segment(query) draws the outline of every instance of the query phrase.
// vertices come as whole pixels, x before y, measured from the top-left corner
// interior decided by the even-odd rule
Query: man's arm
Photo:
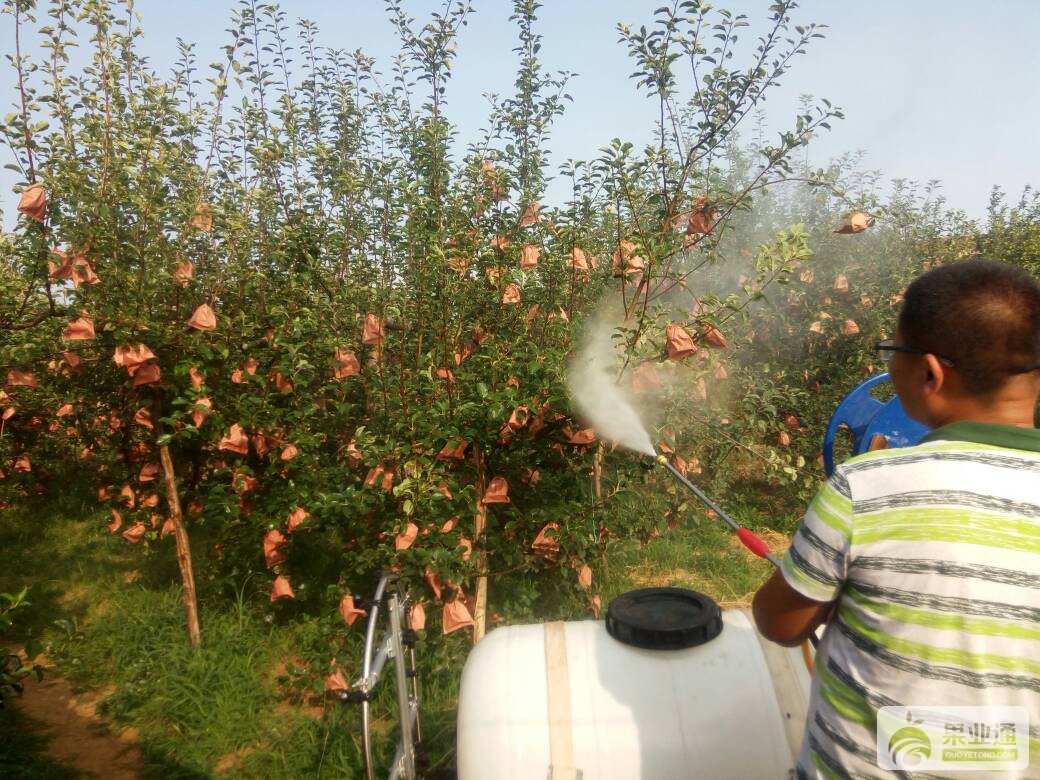
[[[820,489],[807,511],[780,566],[754,596],[753,615],[760,633],[766,638],[782,645],[793,646],[801,643],[822,623],[826,621],[846,582],[850,560],[853,515],[850,486],[840,465],[829,481]]]
[[[825,621],[833,608],[835,602],[821,602],[808,599],[789,586],[780,571],[775,571],[771,577],[756,593],[753,600],[752,610],[756,625],[762,636],[769,640],[788,647],[798,646],[807,639],[817,627]]]

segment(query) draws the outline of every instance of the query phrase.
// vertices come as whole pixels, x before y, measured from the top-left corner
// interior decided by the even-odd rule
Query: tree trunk
[[[166,493],[176,544],[178,562],[182,579],[184,604],[190,645],[194,648],[198,647],[201,640],[194,575],[188,534],[184,525],[172,460],[167,445],[159,446],[163,474],[166,486]]]
[[[474,445],[474,455],[476,463],[477,477],[477,500],[475,514],[475,543],[478,551],[477,568],[479,572],[485,572],[487,563],[484,547],[484,533],[486,525],[487,508],[482,502],[487,486],[486,471],[482,452],[478,445]],[[475,645],[484,637],[486,630],[487,592],[487,577],[482,573],[477,580],[473,639]]]
[[[600,440],[597,444],[594,456],[592,472],[592,484],[594,503],[598,508],[602,500],[602,471],[605,449],[604,443]],[[605,546],[601,542],[601,528],[594,522],[593,529],[598,550],[602,575],[607,576],[609,572],[609,566]]]
[[[598,442],[594,456],[592,472],[592,484],[594,499],[597,504],[602,500],[602,467],[604,455],[604,446],[602,442]]]

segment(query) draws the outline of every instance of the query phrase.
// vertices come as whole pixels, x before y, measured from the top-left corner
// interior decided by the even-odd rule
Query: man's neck
[[[1035,419],[1031,416],[1027,419],[1021,416],[983,413],[972,414],[968,413],[949,416],[936,423],[935,428],[960,422],[974,422],[990,424],[996,424],[1027,428],[1035,428]]]
[[[973,398],[964,398],[948,405],[933,427],[939,427],[958,422],[974,422],[1005,425],[1034,429],[1037,405],[1037,397],[1035,393],[1008,393],[996,398],[983,401]]]

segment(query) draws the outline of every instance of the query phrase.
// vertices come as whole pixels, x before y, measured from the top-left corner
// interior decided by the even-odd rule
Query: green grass
[[[625,591],[638,587],[685,587],[705,593],[727,608],[746,605],[751,595],[769,575],[770,565],[754,557],[743,548],[732,533],[718,520],[710,520],[697,512],[698,524],[678,528],[651,541],[645,548],[634,542],[625,544],[609,559],[609,574],[603,585],[603,603]],[[772,543],[777,535],[766,532],[766,541]],[[745,516],[739,521],[755,527]]]
[[[231,600],[221,594],[219,584],[199,584],[203,646],[195,653],[187,645],[180,589],[169,550],[153,555],[108,536],[101,515],[81,507],[49,506],[6,512],[0,534],[0,546],[10,552],[9,564],[0,575],[0,591],[30,585],[30,606],[19,615],[17,640],[40,636],[57,671],[82,689],[114,688],[97,709],[118,724],[138,729],[149,777],[188,778],[223,777],[355,777],[361,774],[358,709],[322,700],[322,679],[331,657],[338,657],[347,679],[354,679],[361,654],[361,622],[347,630],[336,615],[319,617],[285,611],[276,619],[267,604],[266,584],[246,578]],[[420,669],[424,686],[423,715],[432,766],[446,768],[453,762],[456,673],[468,645],[459,634],[421,652]],[[46,758],[45,741],[12,710],[4,716],[21,737],[4,748],[2,761],[25,768],[25,777],[59,777]],[[377,753],[387,762],[392,749],[392,685],[385,685],[374,705]]]
[[[337,657],[348,679],[355,678],[361,653],[361,622],[347,630],[336,615],[317,616],[270,609],[264,583],[247,576],[232,589],[203,581],[200,598],[203,644],[197,653],[188,649],[183,609],[173,556],[166,550],[151,552],[125,546],[104,531],[104,518],[78,506],[55,506],[7,512],[0,537],[3,549],[17,551],[0,578],[0,590],[30,583],[32,605],[19,624],[24,632],[43,637],[58,672],[83,689],[112,688],[98,710],[121,726],[138,729],[148,776],[168,778],[252,777],[361,777],[357,708],[322,701],[321,681],[331,657]],[[604,609],[612,597],[635,587],[674,585],[704,591],[725,605],[741,606],[768,574],[769,566],[745,553],[721,523],[691,509],[682,526],[642,546],[636,541],[615,543],[609,556],[596,567],[595,591],[601,593]],[[431,770],[452,777],[458,676],[470,643],[462,633],[419,644],[423,723]],[[565,574],[525,574],[507,582],[491,580],[490,608],[511,620],[590,618],[586,595],[574,589],[571,570]],[[45,744],[8,713],[8,722],[21,736],[14,748],[18,766],[38,767],[40,777],[67,777],[45,759]],[[388,680],[375,704],[377,752],[385,763],[392,751],[392,683]],[[737,508],[738,519],[754,527],[766,525],[753,511]],[[540,578],[539,597],[524,596],[536,591],[524,579]],[[0,762],[0,775],[12,776]]]

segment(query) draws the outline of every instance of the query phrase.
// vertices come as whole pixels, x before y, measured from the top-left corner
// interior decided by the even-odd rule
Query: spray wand
[[[670,463],[666,455],[655,455],[655,461],[666,468],[675,478],[685,486],[703,503],[716,513],[736,535],[745,548],[755,555],[768,561],[776,568],[780,569],[780,562],[769,551],[764,541],[752,531],[743,527],[733,519],[706,494],[689,480],[675,467]],[[813,647],[817,646],[818,640],[816,634],[810,634],[809,640]]]
[[[752,531],[743,527],[734,520],[723,510],[706,494],[690,481],[676,468],[670,463],[665,455],[657,455],[655,459],[657,463],[662,465],[679,481],[684,485],[703,503],[716,513],[736,535],[745,548],[757,556],[768,561],[779,569],[780,563],[769,551],[764,541]]]

